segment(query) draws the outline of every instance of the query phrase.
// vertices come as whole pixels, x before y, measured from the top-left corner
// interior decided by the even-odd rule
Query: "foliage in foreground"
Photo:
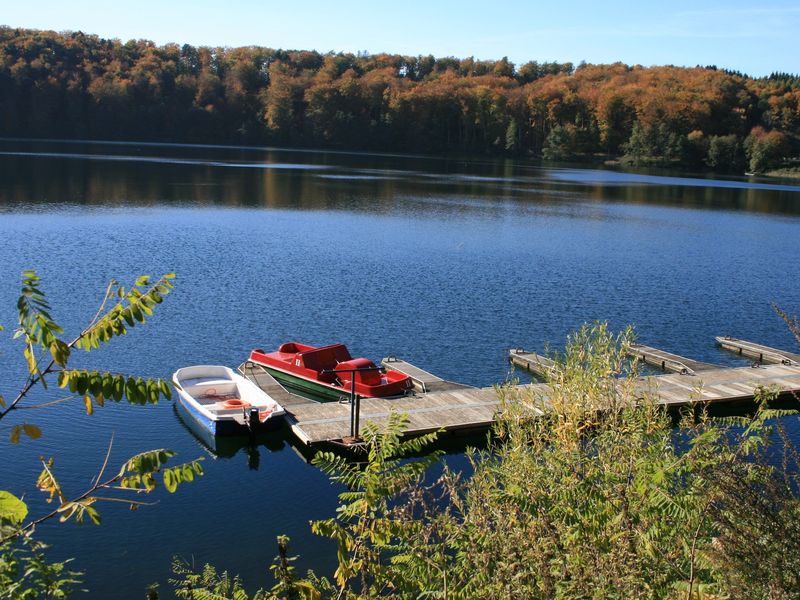
[[[313,531],[337,541],[339,565],[331,582],[312,573],[305,579],[295,579],[291,566],[279,556],[273,569],[279,583],[267,597],[294,598],[361,598],[383,596],[461,598],[794,598],[800,594],[800,465],[796,451],[774,417],[787,415],[767,408],[770,393],[762,393],[760,408],[753,417],[712,420],[704,414],[686,415],[678,428],[626,369],[624,357],[630,334],[613,337],[602,324],[581,329],[570,340],[545,397],[510,387],[499,389],[504,407],[488,449],[471,455],[475,474],[463,481],[448,471],[428,486],[421,475],[434,458],[408,462],[396,460],[404,450],[418,451],[431,437],[407,443],[400,440],[404,419],[394,415],[385,431],[368,428],[369,458],[360,468],[331,455],[322,455],[316,462],[346,487],[335,518],[311,524]],[[197,575],[180,572],[179,586]]]
[[[92,352],[147,321],[172,288],[174,275],[168,274],[154,281],[148,276],[139,277],[130,289],[111,281],[98,309],[88,325],[71,340],[63,338],[64,330],[55,320],[38,276],[33,270],[22,273],[21,293],[17,302],[18,322],[14,335],[22,344],[22,352],[27,368],[27,377],[17,393],[8,401],[0,394],[0,421],[11,422],[10,441],[16,445],[26,438],[36,439],[44,435],[39,425],[22,419],[25,410],[34,408],[52,410],[53,405],[79,399],[89,415],[107,402],[126,401],[131,404],[153,404],[172,395],[166,380],[143,378],[115,372],[71,369],[68,363],[76,351]],[[95,505],[101,502],[125,502],[134,510],[145,503],[131,498],[156,490],[160,478],[167,491],[174,492],[179,484],[191,481],[204,472],[198,461],[172,466],[165,464],[176,454],[168,449],[158,449],[140,453],[124,461],[115,472],[107,473],[114,437],[97,473],[82,492],[69,493],[58,479],[54,458],[41,459],[42,470],[34,486],[47,495],[46,502],[55,507],[39,516],[30,515],[27,503],[9,491],[0,489],[0,598],[65,598],[79,579],[80,574],[66,569],[66,563],[48,563],[44,556],[45,546],[32,537],[39,523],[58,517],[58,521],[89,522],[99,525],[102,519]],[[55,400],[45,402],[34,399],[34,392],[48,389],[55,379],[63,395]]]

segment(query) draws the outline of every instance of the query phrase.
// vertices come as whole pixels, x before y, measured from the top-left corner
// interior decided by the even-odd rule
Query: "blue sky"
[[[563,0],[556,2],[484,0],[440,1],[407,0],[390,4],[347,0],[261,1],[249,0],[139,1],[133,2],[38,0],[34,2],[9,2],[0,15],[0,23],[12,26],[60,30],[79,30],[113,39],[147,38],[160,44],[171,42],[216,46],[262,45],[275,48],[402,53],[496,59],[506,56],[518,65],[530,60],[641,64],[710,65],[734,69],[758,76],[775,71],[800,72],[800,0],[767,0],[763,3],[730,1],[598,2]]]

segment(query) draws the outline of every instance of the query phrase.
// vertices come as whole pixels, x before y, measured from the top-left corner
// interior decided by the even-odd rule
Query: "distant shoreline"
[[[668,177],[682,177],[705,178],[709,176],[719,180],[759,182],[783,180],[786,185],[800,187],[800,169],[794,168],[775,169],[766,173],[750,174],[691,169],[677,164],[666,164],[657,161],[643,165],[633,165],[620,158],[602,155],[574,157],[566,161],[550,161],[535,157],[509,157],[474,154],[452,153],[428,154],[355,150],[258,145],[220,144],[127,140],[107,140],[19,137],[0,137],[0,143],[14,143],[135,147],[191,149],[236,150],[258,152],[278,152],[308,154],[327,154],[351,156],[370,156],[386,158],[481,162],[492,163],[508,161],[533,167],[616,171],[625,173],[658,175]],[[9,155],[5,151],[1,155]]]
[[[664,167],[696,172],[755,173],[795,178],[791,169],[800,159],[800,76],[782,72],[758,79],[712,66],[687,67],[545,62],[482,61],[469,58],[284,50],[265,47],[213,48],[173,44],[158,46],[144,40],[107,40],[91,34],[0,28],[0,136],[99,140],[112,139],[182,140],[190,143],[325,149],[329,152],[370,152],[445,157],[498,158],[554,161],[617,160],[634,167]]]

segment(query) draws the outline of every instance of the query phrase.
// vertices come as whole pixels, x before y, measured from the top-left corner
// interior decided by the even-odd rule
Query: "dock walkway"
[[[784,396],[800,394],[800,364],[769,364],[757,367],[719,368],[698,369],[694,374],[680,373],[642,377],[637,380],[637,395],[650,394],[659,404],[672,408],[696,404],[710,404],[752,401],[760,387],[771,387]],[[463,386],[433,391],[434,386],[444,381],[428,373],[434,379],[429,381],[431,391],[391,399],[368,398],[360,399],[360,424],[370,421],[384,425],[392,411],[408,414],[405,435],[416,435],[432,431],[486,430],[490,428],[500,407],[500,402],[496,388],[474,388]],[[246,362],[241,368],[243,373],[273,396],[287,408],[290,427],[299,440],[310,446],[331,442],[340,442],[350,436],[351,408],[349,403],[318,403],[286,392],[272,377]],[[520,386],[539,399],[546,411],[549,383]],[[390,362],[394,369],[401,363],[403,368],[412,371],[414,366],[404,361]],[[425,371],[419,369],[416,373],[422,378]]]

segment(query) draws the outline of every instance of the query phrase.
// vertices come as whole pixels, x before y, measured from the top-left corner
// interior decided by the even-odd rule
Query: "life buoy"
[[[228,409],[232,409],[236,408],[245,409],[250,407],[251,405],[243,400],[236,398],[232,399],[228,399],[223,402],[223,408]]]
[[[266,421],[270,416],[272,414],[272,410],[270,409],[264,409],[266,410],[260,412],[259,415],[259,421],[262,423]]]

